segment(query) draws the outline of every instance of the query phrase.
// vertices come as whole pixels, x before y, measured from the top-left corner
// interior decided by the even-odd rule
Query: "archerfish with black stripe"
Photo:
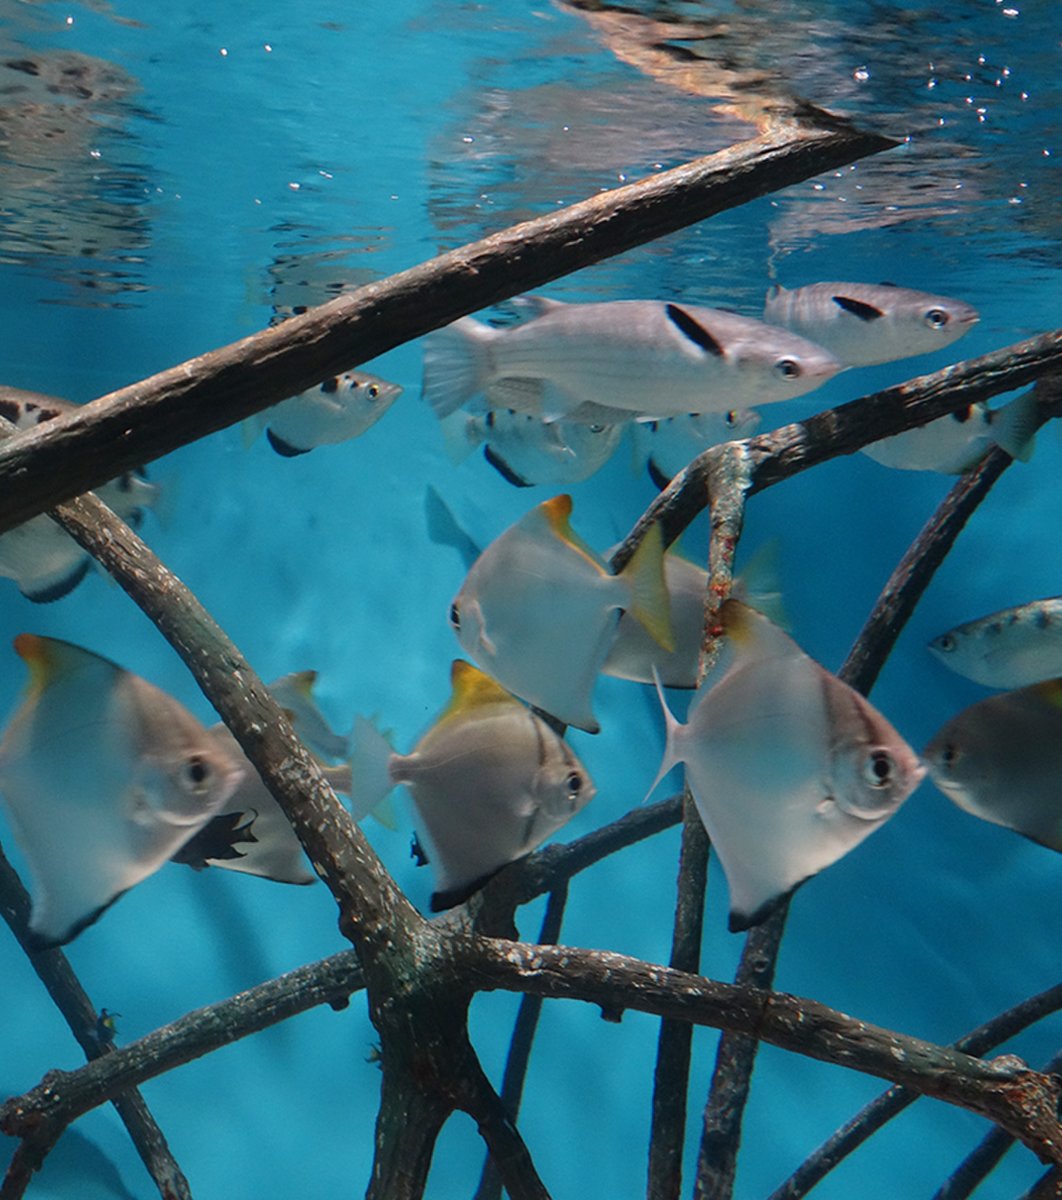
[[[842,368],[830,352],[800,336],[725,310],[654,300],[569,304],[537,297],[525,300],[522,307],[537,314],[520,324],[497,329],[466,317],[426,337],[424,356],[424,394],[440,418],[480,398],[482,407],[497,407],[500,388],[507,408],[522,408],[545,420],[580,419],[580,410],[596,412],[599,405],[629,413],[633,419],[664,417],[682,413],[720,412],[789,399],[815,389]]]

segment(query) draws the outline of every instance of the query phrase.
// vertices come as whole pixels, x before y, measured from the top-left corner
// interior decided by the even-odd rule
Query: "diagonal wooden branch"
[[[899,144],[888,137],[860,131],[831,114],[808,108],[801,123],[781,123],[757,138],[511,228],[343,296],[270,329],[191,360],[22,434],[0,449],[0,532],[103,482],[247,416],[461,316],[687,226],[759,196]]]
[[[17,874],[0,846],[0,913],[10,928],[89,1061],[109,1056],[112,1048],[100,1042],[96,1034],[96,1010],[64,954],[58,950],[36,950],[31,946],[28,934],[30,899]],[[192,1200],[189,1185],[142,1096],[135,1089],[112,1093],[112,1101],[163,1200]],[[40,1142],[20,1147],[0,1190],[0,1200],[17,1200],[54,1142],[43,1130]]]
[[[550,947],[479,938],[466,943],[461,963],[477,989],[503,989],[589,1002],[611,1010],[625,1008],[745,1034],[807,1056],[885,1078],[988,1117],[1010,1131],[1047,1162],[1062,1163],[1062,1126],[1058,1114],[1062,1078],[1033,1072],[1011,1055],[992,1063],[862,1022],[809,999],[717,982],[616,954],[564,946]]]

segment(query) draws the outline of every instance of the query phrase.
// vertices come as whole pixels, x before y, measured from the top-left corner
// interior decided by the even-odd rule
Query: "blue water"
[[[523,218],[750,135],[751,127],[661,71],[657,58],[559,3],[363,0],[357,5],[97,2],[0,5],[2,59],[47,63],[40,78],[0,66],[0,111],[0,382],[87,400],[265,326],[275,305],[311,304]],[[884,278],[969,299],[983,319],[959,346],[928,357],[843,374],[819,392],[765,414],[764,428],[1061,324],[1058,9],[1050,0],[908,5],[793,3],[669,4],[670,12],[727,26],[698,52],[726,56],[730,72],[702,66],[695,90],[720,96],[738,69],[911,139],[902,148],[736,211],[552,285],[562,299],[681,298],[757,314],[769,282]],[[149,518],[149,543],[196,592],[265,678],[317,666],[321,704],[337,727],[374,712],[407,750],[445,700],[453,643],[445,613],[464,571],[455,553],[428,540],[422,502],[430,482],[482,544],[549,492],[513,490],[478,456],[454,467],[419,390],[421,347],[413,343],[370,365],[407,393],[363,439],[290,461],[228,429],[153,466],[173,509],[163,525]],[[964,815],[926,785],[870,840],[797,894],[777,986],[905,1032],[945,1042],[1058,979],[1060,862],[1049,852]],[[368,1178],[379,1078],[363,999],[341,1014],[317,1010],[151,1082],[144,1091],[199,1199],[359,1194]],[[120,1041],[343,946],[328,892],[170,866],[136,889],[68,949],[95,1003],[121,1012]],[[892,471],[859,456],[838,460],[753,499],[747,544],[777,536],[794,636],[828,667],[838,667],[890,570],[952,480]],[[902,638],[872,697],[915,747],[981,692],[930,660],[924,641],[959,621],[1059,589],[1059,437],[1045,430],[1031,464],[1010,470],[961,538]],[[555,1197],[642,1195],[656,1022],[632,1012],[614,1026],[587,1007],[557,1003],[545,1009],[520,1126]],[[880,1085],[876,1081],[767,1048],[760,1054],[736,1190],[742,1200],[764,1195]],[[678,837],[675,830],[596,867],[573,884],[563,940],[667,961]],[[96,574],[60,603],[35,607],[0,580],[0,643],[26,629],[83,643],[163,686],[206,720],[212,715],[175,654],[121,591]],[[975,1116],[926,1100],[873,1140],[815,1193],[832,1198],[928,1195],[988,1128]],[[663,747],[655,700],[638,686],[603,679],[595,702],[605,732],[571,737],[599,790],[563,836],[584,834],[641,802]],[[0,936],[1,1091],[19,1092],[80,1054],[10,936]],[[153,1188],[108,1107],[79,1122],[80,1141],[33,1185],[34,1196],[152,1196]],[[623,448],[601,473],[574,489],[577,530],[601,548],[623,534],[655,493]],[[440,1200],[471,1194],[482,1157],[471,1123],[455,1119],[440,1141],[428,1193]],[[473,1007],[473,1037],[493,1078],[500,1076],[515,999],[481,995]],[[725,931],[725,885],[713,863],[703,959],[706,974],[729,979],[741,944]],[[415,903],[426,905],[431,883],[408,859],[408,834],[368,824],[369,837]],[[1011,1197],[1038,1175],[1039,1165],[1019,1148],[980,1194]],[[716,1036],[698,1031],[691,1095],[691,1154]],[[1062,1022],[1053,1019],[1009,1047],[1036,1065],[1059,1047]],[[13,708],[24,672],[12,653],[0,665],[0,712]],[[73,63],[79,88],[46,90]],[[539,910],[522,914],[521,933],[536,936]],[[685,548],[702,554],[705,530],[696,527]]]

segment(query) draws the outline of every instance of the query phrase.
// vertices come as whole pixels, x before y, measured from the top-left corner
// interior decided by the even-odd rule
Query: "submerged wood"
[[[0,532],[122,473],[218,430],[459,317],[665,235],[757,197],[898,145],[894,139],[859,130],[829,113],[808,107],[801,122],[781,122],[759,137],[513,227],[335,299],[277,326],[193,359],[18,435],[0,449]]]

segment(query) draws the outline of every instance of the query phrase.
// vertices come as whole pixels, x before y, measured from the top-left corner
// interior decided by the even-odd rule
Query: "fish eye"
[[[605,432],[606,426],[599,424],[592,424],[588,427],[590,433],[599,434]]]
[[[734,428],[737,423],[737,414],[736,410],[728,410],[724,415],[724,424],[729,428]]]
[[[800,376],[801,372],[799,364],[795,361],[791,359],[781,359],[775,365],[776,370],[784,379],[794,379]]]
[[[370,399],[375,400],[379,395],[379,387],[375,384],[369,384],[366,389],[367,394]]]
[[[139,505],[130,510],[125,519],[128,526],[134,530],[138,530],[144,522],[145,509]]]
[[[864,779],[872,788],[885,788],[892,780],[895,764],[891,755],[882,750],[876,750],[870,756],[864,766]]]
[[[211,769],[208,763],[199,755],[192,755],[182,764],[180,778],[181,783],[188,791],[201,791],[209,780],[211,773]]]
[[[924,322],[931,328],[936,329],[940,329],[946,326],[949,320],[949,316],[947,312],[939,308],[930,308],[924,315]]]
[[[957,641],[954,635],[950,633],[946,633],[937,638],[935,644],[937,648],[945,652],[950,652],[956,649],[957,645]]]
[[[451,604],[449,612],[449,621],[455,630],[459,630],[461,625],[459,605],[455,602]]]
[[[961,757],[961,753],[958,747],[953,743],[948,743],[943,746],[940,755],[940,759],[941,765],[948,769],[953,768],[958,762]]]
[[[568,774],[566,781],[566,786],[569,793],[573,798],[579,795],[583,786],[583,778],[579,772],[573,771]]]

